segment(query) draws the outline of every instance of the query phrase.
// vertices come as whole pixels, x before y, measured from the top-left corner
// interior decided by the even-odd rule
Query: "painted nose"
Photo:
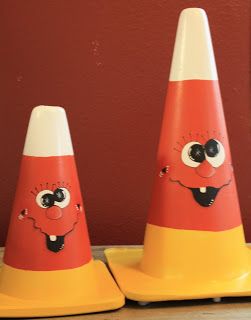
[[[206,178],[210,177],[214,175],[216,171],[214,167],[206,160],[205,160],[197,167],[196,168],[196,173],[200,176],[204,178]]]
[[[46,211],[46,215],[48,219],[55,220],[60,219],[62,216],[63,215],[62,212],[61,208],[60,208],[57,206],[53,206],[49,208]]]

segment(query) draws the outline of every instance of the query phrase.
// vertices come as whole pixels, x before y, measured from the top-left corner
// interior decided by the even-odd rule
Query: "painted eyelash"
[[[183,135],[181,140],[180,140],[175,143],[177,144],[182,148],[186,145],[184,144],[186,144],[190,141],[197,138],[197,137],[201,135],[199,133],[193,134],[192,134],[191,130],[188,135],[188,136]],[[176,151],[181,152],[182,149],[181,150],[178,150],[176,147],[172,148]]]
[[[212,131],[212,135],[207,129],[205,132],[199,133],[198,132],[196,133],[189,132],[188,137],[184,136],[182,136],[181,140],[177,141],[176,143],[180,148],[181,146],[181,150],[180,151],[178,147],[175,147],[172,149],[178,152],[181,152],[183,147],[184,147],[187,142],[195,140],[198,140],[199,138],[205,140],[205,142],[209,139],[217,139],[221,140],[218,138],[224,139],[224,136],[219,132],[218,132],[215,130]]]
[[[35,186],[33,190],[29,191],[36,197],[39,192],[46,189],[53,191],[54,190],[61,187],[66,188],[70,190],[71,189],[71,185],[67,182],[66,184],[65,181],[59,182],[61,181],[57,181],[57,183],[54,183],[50,184],[47,182],[44,184],[41,183],[39,184],[40,188],[36,187]]]
[[[183,148],[184,145],[179,142],[176,143]]]

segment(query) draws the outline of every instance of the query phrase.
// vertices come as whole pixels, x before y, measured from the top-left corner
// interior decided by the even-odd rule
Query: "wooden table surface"
[[[226,319],[251,320],[251,297],[245,297],[243,298],[225,298],[219,303],[214,303],[211,299],[201,300],[169,302],[152,303],[146,306],[142,307],[135,302],[131,301],[127,301],[125,306],[118,310],[93,314],[70,316],[63,317],[43,318],[44,319],[87,320],[127,320],[131,319],[140,320],[186,320],[221,320]],[[94,246],[92,249],[94,258],[105,261],[103,250],[110,246]],[[2,259],[4,248],[0,248],[0,262]]]

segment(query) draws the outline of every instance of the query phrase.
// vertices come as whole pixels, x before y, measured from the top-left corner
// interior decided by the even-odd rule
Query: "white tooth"
[[[53,235],[50,235],[49,237],[51,241],[56,241],[57,240],[57,236]]]
[[[200,190],[201,193],[206,193],[206,187],[201,187]]]

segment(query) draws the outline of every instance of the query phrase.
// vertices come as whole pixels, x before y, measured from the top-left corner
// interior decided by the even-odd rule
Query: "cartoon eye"
[[[206,157],[207,161],[214,167],[218,167],[223,164],[223,163],[225,159],[225,151],[223,146],[221,142],[215,139],[209,139],[205,145]]]
[[[54,191],[54,195],[55,205],[56,205],[61,208],[64,208],[69,204],[70,200],[70,193],[68,189],[64,188],[58,188]]]
[[[181,158],[184,164],[191,167],[198,167],[202,161],[203,162],[205,159],[205,155],[203,146],[198,142],[194,141],[188,143],[183,147],[181,155]]]
[[[50,190],[43,190],[39,192],[36,197],[36,203],[42,208],[48,208],[54,205],[54,195],[52,191]]]
[[[55,201],[60,202],[64,201],[65,199],[65,193],[61,188],[57,188],[54,192],[55,197]]]

